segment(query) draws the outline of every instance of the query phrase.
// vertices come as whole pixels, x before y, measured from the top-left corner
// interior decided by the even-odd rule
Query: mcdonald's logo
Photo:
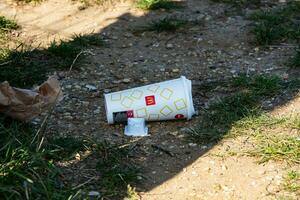
[[[145,101],[147,106],[155,105],[156,104],[155,100],[155,96],[153,95],[149,96],[147,96],[145,97]]]

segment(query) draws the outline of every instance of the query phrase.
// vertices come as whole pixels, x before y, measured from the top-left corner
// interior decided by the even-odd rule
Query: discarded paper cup
[[[109,124],[126,122],[128,118],[143,118],[147,121],[155,121],[166,120],[183,119],[185,118],[189,120],[195,113],[192,97],[192,86],[191,81],[182,76],[181,78],[163,82],[144,86],[107,94],[105,94],[105,101],[107,120]]]
[[[145,119],[143,118],[128,118],[128,122],[126,127],[125,125],[125,135],[130,136],[147,136],[148,132],[148,129],[145,124]]]

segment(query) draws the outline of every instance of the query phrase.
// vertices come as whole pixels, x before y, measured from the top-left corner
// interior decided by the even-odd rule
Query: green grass
[[[8,19],[3,16],[0,16],[0,32],[5,32],[17,29],[18,27],[19,29],[19,27],[15,21],[13,20]]]
[[[185,25],[186,25],[187,22],[186,21],[175,18],[169,17],[168,17],[155,21],[153,21],[150,23],[148,25],[144,30],[148,31],[163,32],[174,32]]]
[[[0,69],[1,71],[0,76],[0,80],[5,80],[9,81],[12,86],[23,87],[31,87],[32,85],[39,84],[46,80],[46,73],[51,72],[55,70],[60,70],[69,69],[74,60],[79,53],[87,49],[91,46],[100,46],[104,45],[102,38],[97,35],[75,35],[71,40],[67,41],[53,41],[48,48],[43,48],[37,49],[21,44],[18,48],[14,49],[8,49],[2,48],[0,51]],[[78,57],[76,64],[82,62],[84,57],[84,53]]]
[[[299,164],[300,162],[300,142],[299,138],[290,136],[284,136],[274,135],[268,132],[263,131],[261,132],[256,133],[256,140],[257,145],[255,150],[248,152],[252,156],[259,157],[261,163],[271,160],[283,161],[291,163],[295,163]]]
[[[45,199],[50,200],[73,199],[88,199],[86,196],[88,190],[83,187],[80,189],[74,189],[74,184],[65,178],[64,170],[67,166],[63,167],[57,163],[68,162],[74,160],[76,154],[83,155],[86,151],[90,152],[86,157],[82,156],[80,162],[89,162],[84,159],[91,159],[97,163],[97,167],[93,169],[98,171],[100,175],[100,180],[95,180],[89,184],[97,185],[98,190],[101,191],[101,197],[108,197],[111,199],[128,196],[132,198],[136,195],[135,189],[127,186],[137,183],[137,174],[138,170],[132,162],[131,152],[132,150],[130,145],[112,145],[106,142],[100,143],[91,142],[94,140],[77,137],[67,136],[57,137],[59,136],[47,136],[42,132],[36,137],[36,131],[29,125],[9,119],[0,117],[0,134],[1,138],[0,145],[0,199]],[[80,176],[80,174],[74,174],[74,176]]]
[[[130,147],[126,146],[114,145],[108,145],[104,143],[102,145],[98,145],[97,150],[97,156],[99,159],[97,164],[97,168],[102,175],[99,184],[105,190],[101,190],[103,194],[111,197],[118,198],[116,197],[126,196],[126,193],[128,185],[132,185],[138,183],[137,175],[139,171],[137,167],[131,161],[130,155],[131,151]]]
[[[283,185],[284,189],[290,192],[293,192],[299,195],[300,195],[300,172],[298,171],[289,171],[285,177],[284,176],[284,181]]]
[[[152,10],[163,9],[168,10],[182,8],[182,4],[181,6],[180,2],[176,2],[169,0],[138,0],[137,3],[137,7],[146,10]]]
[[[41,140],[33,140],[35,133],[30,126],[19,122],[7,120],[1,118],[0,125],[1,144],[0,155],[0,198],[3,199],[61,199],[69,196],[73,193],[68,186],[66,186],[60,178],[60,171],[54,164],[52,160],[45,159],[49,150],[42,145],[40,149],[38,148],[41,144]]]
[[[238,92],[228,96],[212,104],[203,114],[203,118],[199,127],[191,131],[191,135],[193,140],[199,143],[207,143],[216,142],[225,137],[233,136],[241,134],[247,130],[246,126],[250,126],[254,128],[260,123],[265,123],[266,119],[263,118],[264,111],[261,108],[260,101],[267,98],[271,98],[284,90],[290,91],[297,90],[300,86],[300,80],[296,80],[288,82],[283,81],[277,77],[260,75],[258,76],[250,77],[242,76],[234,79],[230,85],[238,90]]]
[[[48,59],[44,53],[36,50],[31,51],[25,48],[21,47],[21,48],[14,50],[2,49],[0,56],[0,61],[2,64],[0,67],[1,72],[0,75],[0,80],[2,81],[7,80],[12,86],[25,87],[30,87],[35,84],[39,84],[45,80],[46,80],[46,73],[49,69],[45,65],[43,62]]]
[[[256,13],[252,15],[251,19],[257,22],[253,31],[254,32],[257,44],[262,45],[268,45],[277,43],[289,40],[300,40],[299,16],[300,18],[300,2],[289,2],[285,7],[268,11],[261,11]]]
[[[212,104],[203,114],[201,125],[197,128],[191,131],[192,139],[196,142],[204,144],[217,142],[225,137],[234,137],[246,135],[252,138],[254,149],[247,151],[247,155],[254,156],[260,158],[260,162],[266,162],[270,160],[274,160],[285,161],[291,163],[300,163],[300,141],[297,136],[277,134],[276,130],[286,131],[288,129],[294,129],[298,130],[300,127],[300,119],[299,115],[292,117],[284,117],[278,118],[267,115],[260,105],[261,101],[274,97],[284,92],[292,93],[298,91],[300,87],[300,79],[284,81],[275,76],[268,76],[261,75],[252,77],[241,76],[234,79],[229,85],[237,90],[237,92],[222,99]]]

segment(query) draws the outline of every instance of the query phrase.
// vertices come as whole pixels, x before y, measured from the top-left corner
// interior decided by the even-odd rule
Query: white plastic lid
[[[148,134],[148,129],[145,124],[145,119],[143,118],[128,118],[128,124],[129,125],[125,126],[125,130],[124,134],[128,136],[147,136]]]

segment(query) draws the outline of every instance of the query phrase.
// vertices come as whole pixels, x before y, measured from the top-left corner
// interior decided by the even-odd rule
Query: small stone
[[[174,46],[174,45],[170,43],[166,45],[167,50],[168,49],[172,49]]]
[[[206,21],[208,21],[212,19],[213,18],[209,15],[208,14],[205,18]]]
[[[124,36],[128,38],[130,38],[134,35],[130,33],[129,33],[125,33]]]
[[[179,69],[177,68],[173,69],[172,70],[173,73],[178,73],[179,71]]]
[[[100,195],[100,193],[96,191],[90,191],[89,193],[88,191],[88,196],[95,197],[99,197]]]
[[[71,89],[72,87],[72,85],[66,85],[65,88],[67,89]]]
[[[111,92],[111,89],[103,89],[105,90],[102,92],[107,93]]]
[[[88,106],[89,104],[89,102],[87,101],[82,101],[82,105],[84,106]]]
[[[86,85],[85,87],[90,91],[96,91],[97,89],[98,88],[92,85]]]
[[[288,80],[289,76],[289,74],[285,73],[282,75],[282,77],[284,80]]]
[[[230,70],[230,73],[235,74],[238,72],[235,70]]]
[[[81,157],[79,153],[76,153],[75,158],[77,160],[81,160]]]
[[[64,118],[69,120],[73,120],[73,117],[69,115],[65,116]]]
[[[192,147],[196,147],[198,145],[195,143],[189,143],[189,146]]]
[[[128,78],[126,78],[121,81],[124,83],[130,83],[132,81]]]
[[[203,14],[201,14],[197,16],[196,19],[197,21],[201,21],[201,20],[205,19],[205,15]]]
[[[77,85],[73,86],[76,88],[74,89],[81,89],[81,86]]]
[[[94,109],[94,114],[99,114],[100,112],[100,107],[98,107],[95,111]]]
[[[114,84],[118,84],[122,82],[119,80],[113,80],[112,83]]]

